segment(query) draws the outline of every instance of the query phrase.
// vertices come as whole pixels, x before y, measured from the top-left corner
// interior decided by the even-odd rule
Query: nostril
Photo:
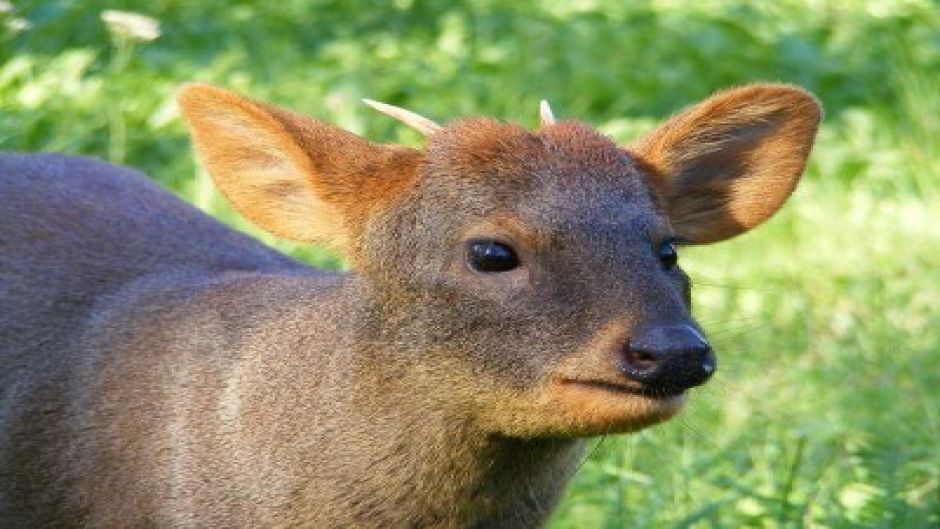
[[[658,364],[658,358],[653,354],[646,351],[633,349],[628,346],[627,350],[625,352],[625,359],[628,366],[629,367],[637,371],[649,371],[655,368]]]
[[[661,352],[642,343],[631,342],[627,343],[622,353],[622,364],[621,369],[628,377],[638,382],[645,383],[656,377],[660,370],[663,359]]]

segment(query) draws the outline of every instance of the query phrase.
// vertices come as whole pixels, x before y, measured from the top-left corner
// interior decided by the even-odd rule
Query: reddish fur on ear
[[[413,180],[421,155],[412,149],[374,144],[339,128],[210,86],[197,84],[184,87],[178,96],[179,106],[190,127],[197,152],[222,193],[241,214],[269,232],[288,239],[326,244],[349,254],[356,254],[356,240],[366,219],[376,209],[396,195]]]
[[[814,97],[800,88],[779,84],[755,84],[720,92],[701,103],[675,116],[627,148],[650,170],[650,181],[662,201],[678,234],[689,242],[706,243],[722,240],[751,229],[771,217],[792,193],[803,171],[822,115],[820,106]]]

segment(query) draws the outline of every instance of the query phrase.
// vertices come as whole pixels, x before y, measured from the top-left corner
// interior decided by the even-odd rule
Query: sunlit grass
[[[419,145],[419,136],[360,107],[359,98],[370,97],[413,108],[442,121],[465,114],[489,114],[534,125],[537,101],[547,96],[559,116],[584,119],[626,142],[672,111],[725,86],[766,79],[799,83],[817,93],[828,111],[804,183],[781,214],[756,232],[715,247],[685,249],[681,260],[696,281],[695,309],[720,352],[720,371],[713,383],[696,391],[680,419],[633,436],[604,439],[588,459],[552,523],[552,528],[619,527],[940,527],[940,176],[940,11],[929,1],[634,2],[594,1],[506,2],[475,0],[460,6],[446,0],[399,0],[385,7],[358,1],[225,2],[29,0],[0,9],[0,150],[81,152],[138,167],[208,212],[308,261],[335,268],[340,262],[321,250],[297,247],[261,234],[231,212],[195,165],[173,102],[174,91],[184,80],[208,80],[306,112],[377,140]],[[154,41],[129,41],[107,29],[100,16],[106,8],[140,12],[159,21],[160,35]]]

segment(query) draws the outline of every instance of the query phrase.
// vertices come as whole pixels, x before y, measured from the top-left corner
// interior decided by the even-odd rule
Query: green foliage
[[[713,383],[693,393],[688,410],[677,420],[637,435],[599,440],[551,525],[555,528],[608,527],[940,527],[940,145],[940,9],[930,0],[731,2],[619,2],[608,0],[493,1],[398,0],[383,6],[363,1],[196,2],[182,1],[31,0],[0,11],[0,150],[51,150],[92,155],[141,168],[179,194],[244,230],[255,231],[226,208],[195,165],[172,99],[182,81],[207,80],[320,117],[377,140],[419,144],[417,135],[365,109],[357,101],[365,96],[408,107],[440,120],[468,114],[489,114],[534,125],[538,99],[548,97],[560,117],[576,116],[625,142],[676,109],[725,86],[766,79],[795,82],[817,93],[828,113],[804,183],[782,214],[758,231],[719,246],[686,250],[682,260],[696,282],[696,311],[718,346],[722,367]],[[100,12],[114,8],[142,13],[159,20],[162,34],[151,42],[107,30]],[[319,250],[299,248],[262,235],[264,240],[321,265],[338,267],[336,258]]]

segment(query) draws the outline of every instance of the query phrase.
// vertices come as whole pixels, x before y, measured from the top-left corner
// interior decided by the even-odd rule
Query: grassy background
[[[553,520],[552,528],[618,527],[940,527],[940,117],[940,5],[926,0],[729,2],[625,2],[597,0],[499,1],[396,0],[382,7],[368,1],[15,1],[0,12],[0,150],[57,151],[88,154],[141,168],[179,194],[240,228],[251,229],[226,208],[194,164],[172,94],[184,80],[207,80],[320,117],[377,140],[419,145],[417,135],[362,107],[358,98],[369,97],[408,107],[440,120],[468,114],[487,114],[534,125],[538,99],[548,97],[559,116],[578,116],[624,142],[676,109],[725,86],[766,79],[799,83],[819,95],[828,113],[803,184],[784,211],[763,229],[722,245],[686,250],[682,261],[695,280],[697,312],[718,347],[723,366],[713,383],[699,390],[680,419],[633,436],[599,440]],[[98,16],[106,7],[136,11],[160,20],[162,35],[150,43],[111,35]],[[319,265],[337,266],[331,255],[262,238]]]

